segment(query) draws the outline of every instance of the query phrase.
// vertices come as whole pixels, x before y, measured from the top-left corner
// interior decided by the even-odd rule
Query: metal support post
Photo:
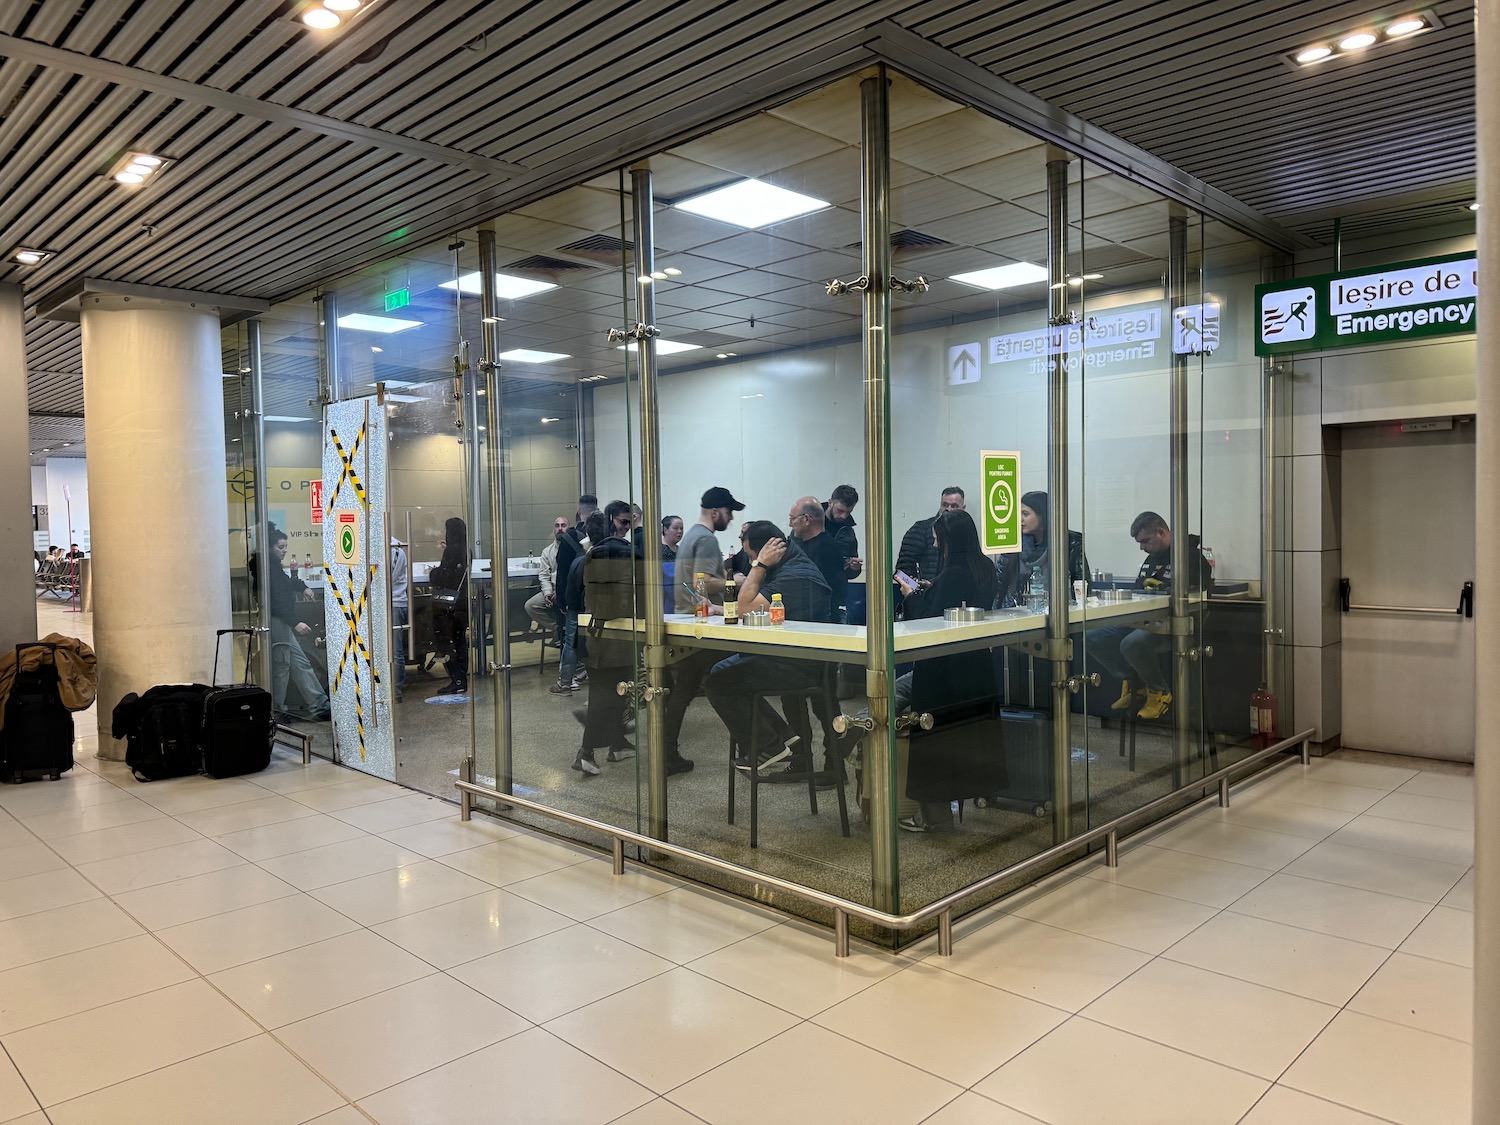
[[[467,789],[459,786],[460,819],[463,823],[471,820],[473,797],[472,793]],[[475,761],[473,755],[465,756],[460,768],[460,776],[462,780],[470,785],[475,785]]]
[[[507,794],[512,793],[513,775],[511,725],[510,627],[508,589],[508,538],[505,527],[505,477],[501,462],[503,404],[499,362],[498,296],[495,285],[497,262],[495,233],[491,230],[478,231],[481,282],[482,338],[482,366],[486,401],[485,410],[488,457],[491,582],[497,660],[492,691],[496,788]],[[478,448],[477,431],[469,436]],[[481,633],[478,647],[483,654],[483,637]]]
[[[1218,785],[1218,799],[1219,807],[1224,808],[1230,808],[1229,783],[1228,778],[1221,778]]]
[[[890,369],[890,198],[888,80],[883,66],[861,82],[863,157],[862,177],[863,271],[869,282],[862,295],[863,361],[864,365],[867,534],[866,540],[867,608],[866,690],[875,727],[864,741],[866,787],[871,796],[872,903],[880,910],[896,912],[900,900],[895,803],[894,745],[891,721],[891,697],[894,650],[893,598],[889,579],[893,572],[889,451]]]
[[[259,318],[247,322],[247,338],[253,420],[253,503],[255,542],[261,558],[269,558],[269,545],[265,540],[268,523],[268,506],[266,484],[262,340],[262,326]],[[252,647],[255,652],[256,682],[267,687],[271,684],[270,606],[267,591],[269,568],[261,565],[254,602],[258,608],[253,627]],[[254,639],[260,639],[264,642],[256,646]]]
[[[1279,367],[1272,358],[1262,360],[1262,459],[1261,596],[1263,604],[1263,650],[1262,661],[1263,677],[1271,690],[1286,699],[1280,681],[1281,633],[1277,623],[1281,609],[1278,604],[1275,580],[1276,541],[1276,526],[1280,514],[1275,491],[1277,386]]]
[[[1053,843],[1060,843],[1072,834],[1072,788],[1071,701],[1067,685],[1068,662],[1059,658],[1068,648],[1069,605],[1071,598],[1071,580],[1068,568],[1069,462],[1069,379],[1065,327],[1073,319],[1068,308],[1067,262],[1069,237],[1067,206],[1069,155],[1059,149],[1049,149],[1047,165],[1049,306],[1048,331],[1065,341],[1052,357],[1048,388],[1049,451],[1048,462],[1048,570],[1047,579],[1049,606],[1046,632],[1048,655],[1053,658],[1047,679],[1051,685]]]
[[[1170,613],[1172,620],[1172,677],[1174,745],[1173,788],[1186,784],[1191,754],[1191,732],[1188,725],[1193,677],[1186,654],[1193,645],[1188,595],[1192,564],[1189,553],[1188,364],[1190,356],[1174,353],[1171,363],[1169,418],[1170,455],[1169,460],[1170,494],[1171,560]],[[1168,307],[1179,308],[1188,302],[1187,252],[1187,214],[1175,206],[1169,218]]]
[[[1105,857],[1106,867],[1115,868],[1119,867],[1118,846],[1118,832],[1112,829],[1105,837]]]
[[[845,911],[836,909],[834,913],[834,934],[835,958],[847,958],[850,951],[848,921],[848,915]]]
[[[637,340],[640,385],[642,498],[645,559],[646,690],[644,694],[647,714],[646,742],[648,798],[648,835],[666,841],[668,829],[668,794],[666,765],[661,739],[665,726],[666,688],[664,602],[660,535],[661,505],[660,483],[661,454],[656,359],[654,333],[641,332]],[[652,172],[645,161],[631,168],[634,229],[637,323],[654,329],[656,312],[654,296],[653,201]]]
[[[951,957],[953,952],[952,909],[941,912],[938,916],[938,951],[940,956]]]

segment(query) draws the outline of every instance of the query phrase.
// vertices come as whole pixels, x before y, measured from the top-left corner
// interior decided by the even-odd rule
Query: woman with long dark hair
[[[1000,556],[995,565],[997,580],[997,608],[1013,607],[1024,603],[1028,583],[1033,570],[1040,568],[1044,585],[1047,580],[1049,497],[1045,491],[1032,491],[1022,495],[1019,511],[1022,548],[1020,552]],[[1088,565],[1084,553],[1082,533],[1069,530],[1067,537],[1067,550],[1070,581],[1088,580]]]
[[[440,563],[429,573],[433,594],[434,635],[445,649],[446,666],[450,679],[438,694],[462,694],[467,692],[469,667],[468,623],[468,593],[469,563],[466,524],[462,518],[453,517],[446,520]]]

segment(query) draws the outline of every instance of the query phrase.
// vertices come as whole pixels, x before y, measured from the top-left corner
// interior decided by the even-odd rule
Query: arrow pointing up
[[[978,365],[977,361],[969,351],[961,350],[954,360],[952,366],[953,370],[958,373],[961,380],[968,381],[971,372],[977,369]]]

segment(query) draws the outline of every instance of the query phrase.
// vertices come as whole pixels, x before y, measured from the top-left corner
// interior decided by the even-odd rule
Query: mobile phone
[[[917,582],[915,581],[903,571],[897,570],[894,576],[898,584],[902,587],[903,591],[909,594],[918,588]]]

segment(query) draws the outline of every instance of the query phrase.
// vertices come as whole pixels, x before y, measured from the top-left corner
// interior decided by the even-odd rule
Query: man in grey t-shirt
[[[705,574],[708,597],[715,603],[722,603],[724,588],[724,566],[722,552],[714,535],[729,528],[734,513],[745,508],[726,488],[714,486],[702,494],[700,517],[682,536],[675,562],[676,587],[675,608],[678,613],[692,613],[695,601],[690,591],[697,573]],[[665,729],[664,742],[667,774],[687,772],[693,768],[693,762],[681,756],[678,745],[686,709],[697,696],[706,676],[722,655],[712,650],[699,649],[672,665],[672,683],[665,707]]]

